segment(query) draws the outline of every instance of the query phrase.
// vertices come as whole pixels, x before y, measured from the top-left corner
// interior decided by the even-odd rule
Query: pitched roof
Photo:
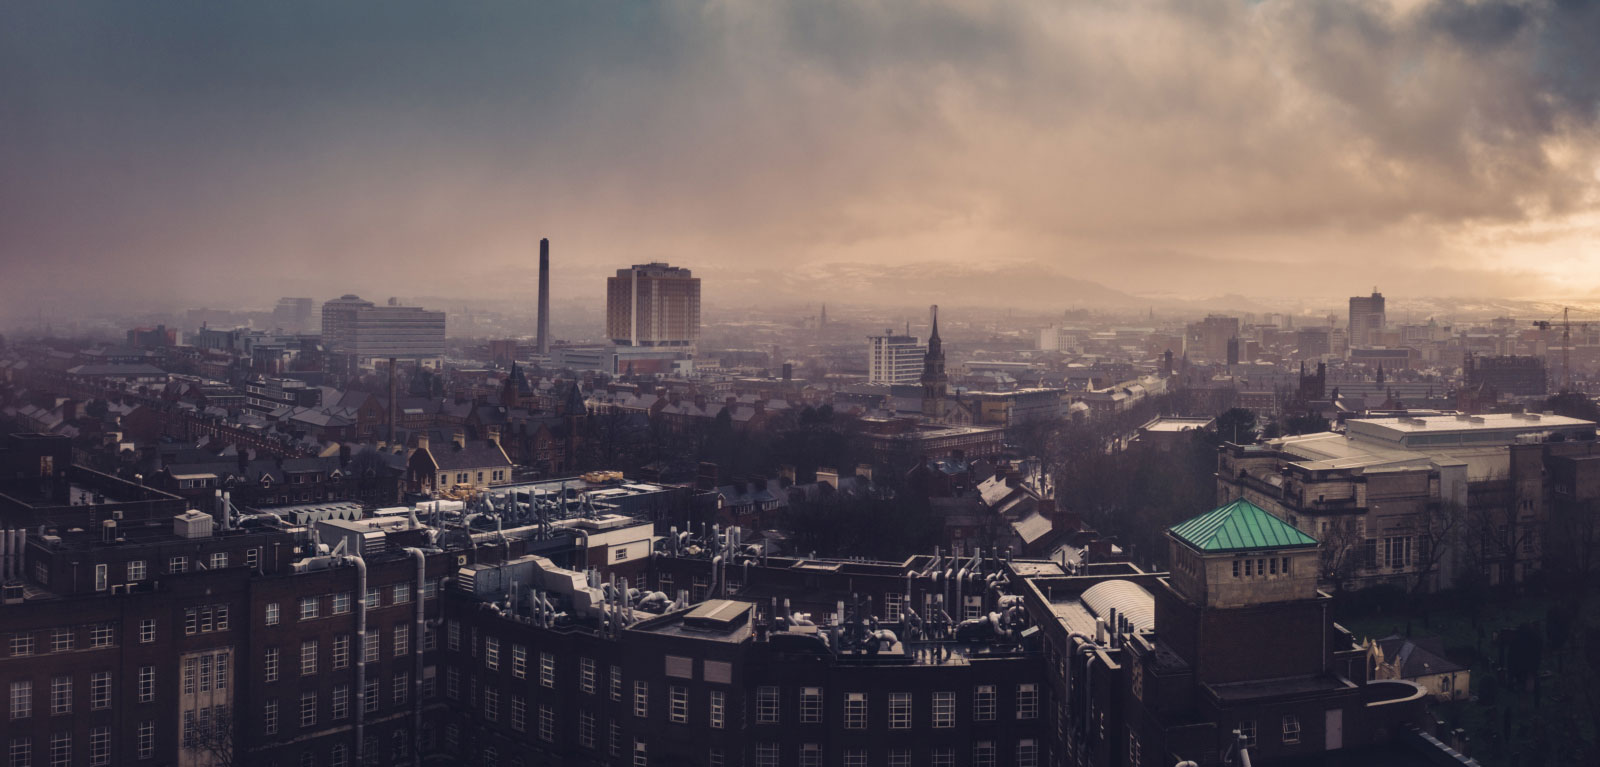
[[[1177,539],[1201,551],[1216,552],[1315,546],[1317,541],[1245,499],[1238,499],[1206,513],[1169,528],[1169,532]]]

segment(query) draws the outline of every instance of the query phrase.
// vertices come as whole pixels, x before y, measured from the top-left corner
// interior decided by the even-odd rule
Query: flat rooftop
[[[1542,439],[1548,435],[1560,435],[1565,438],[1594,438],[1595,422],[1563,416],[1519,413],[1515,414],[1500,414],[1350,419],[1345,425],[1348,434],[1359,439],[1393,444],[1408,448],[1459,445],[1463,446],[1510,445],[1524,439]]]

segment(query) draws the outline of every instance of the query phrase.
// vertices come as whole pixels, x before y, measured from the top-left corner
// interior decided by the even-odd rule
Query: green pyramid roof
[[[1239,499],[1169,528],[1169,532],[1178,539],[1199,550],[1209,552],[1243,551],[1311,546],[1317,545],[1317,541],[1252,503]]]

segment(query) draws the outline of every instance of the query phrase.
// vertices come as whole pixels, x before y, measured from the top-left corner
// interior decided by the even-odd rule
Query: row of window
[[[469,484],[473,473],[469,472],[456,472],[454,475],[456,484],[464,485]],[[506,470],[492,470],[490,474],[492,482],[504,482],[506,475]],[[438,483],[440,487],[448,487],[451,483],[451,474],[446,472],[440,472]],[[476,483],[483,484],[486,476],[485,471],[476,471]]]
[[[319,673],[321,646],[319,639],[302,640],[300,648],[300,676],[310,676]],[[351,657],[351,633],[334,636],[330,653],[331,667],[334,671],[349,668]],[[411,624],[401,623],[394,626],[389,633],[391,638],[390,645],[393,657],[403,657],[411,654]],[[363,663],[375,663],[380,661],[382,656],[382,629],[375,628],[364,637]],[[281,648],[269,647],[263,653],[264,682],[276,682],[280,678]],[[430,631],[427,636],[430,641],[433,635]],[[433,648],[425,645],[424,650]]]
[[[51,678],[49,687],[50,715],[69,715],[73,713],[74,699],[74,675],[57,675]],[[9,686],[9,719],[14,720],[27,719],[34,715],[34,692],[32,680],[12,681]],[[102,710],[110,708],[112,697],[112,673],[108,671],[89,673],[89,710]]]
[[[146,580],[149,574],[148,561],[142,560],[128,560],[124,566],[125,582],[138,582]],[[196,557],[195,566],[213,570],[228,568],[231,558],[229,552],[213,552],[204,560]],[[110,564],[102,563],[95,566],[95,591],[105,591],[111,586]],[[175,574],[189,572],[190,560],[186,554],[169,557],[166,573]],[[245,566],[254,569],[260,565],[260,547],[245,550]]]
[[[954,728],[956,721],[956,691],[937,691],[930,694],[928,703],[929,721],[933,728]],[[756,724],[782,724],[781,689],[776,686],[763,686],[756,689]],[[822,723],[824,714],[824,691],[819,687],[802,687],[798,689],[797,722],[803,724]],[[915,707],[912,693],[901,692],[888,694],[888,721],[890,729],[908,729],[912,727]],[[972,722],[995,721],[997,710],[997,687],[993,685],[976,685],[972,692]],[[1018,684],[1016,715],[1018,719],[1037,719],[1038,689],[1036,684]],[[843,700],[847,728],[853,720],[864,723],[867,702],[865,693],[849,693]]]
[[[869,761],[868,749],[853,748],[842,750],[840,763],[846,767],[866,767],[870,764],[885,764],[889,767],[912,767],[912,750],[904,748],[889,749],[877,760]],[[1022,739],[1017,741],[1012,751],[1014,758],[1011,763],[1020,767],[1039,767],[1039,746],[1035,739]],[[972,746],[972,767],[995,767],[1000,749],[995,741],[975,741]],[[916,763],[940,767],[953,767],[956,763],[956,749],[952,747],[933,747]],[[755,767],[780,767],[781,748],[778,743],[764,742],[755,746]],[[804,743],[799,746],[797,764],[801,767],[820,767],[824,764],[822,746],[815,743]],[[723,764],[723,756],[719,749],[712,749],[707,763],[719,765]]]
[[[74,738],[72,732],[58,732],[51,735],[45,747],[47,751],[40,755],[44,761],[38,762],[53,767],[71,767],[74,763]],[[95,727],[88,731],[88,764],[92,767],[104,767],[111,764],[111,732],[109,727]],[[33,737],[11,737],[8,744],[8,764],[12,767],[32,767],[36,764]],[[148,759],[153,756],[155,725],[153,721],[144,721],[138,725],[138,759]]]
[[[323,617],[322,607],[325,599],[328,604],[328,616],[348,614],[352,609],[352,592],[340,592],[335,594],[300,597],[298,605],[300,622]],[[413,595],[412,582],[400,582],[387,586],[370,586],[364,594],[364,606],[368,609],[376,609],[384,606],[383,591],[387,588],[390,594],[387,604],[393,606],[411,603]],[[265,625],[278,625],[281,620],[281,606],[276,602],[266,603],[263,616]],[[437,597],[439,581],[435,578],[424,580],[423,599],[429,599]]]
[[[327,710],[330,721],[344,721],[350,717],[353,691],[351,684],[337,685],[330,691]],[[298,715],[299,726],[305,728],[318,726],[321,698],[317,691],[305,691],[300,694]],[[390,683],[390,696],[393,706],[403,706],[409,702],[412,692],[413,680],[410,672],[398,672],[393,674]],[[364,713],[377,713],[383,704],[381,680],[375,678],[365,680],[360,702]],[[277,735],[280,730],[280,704],[278,698],[270,698],[265,701],[262,713],[264,732],[268,735]],[[433,696],[432,677],[425,675],[420,695],[425,698]]]
[[[48,633],[50,652],[67,652],[79,649],[79,631],[88,632],[88,649],[101,649],[116,646],[119,624],[114,622],[104,622],[81,627],[59,627],[37,631],[14,632],[10,634],[10,654],[14,657],[32,656],[39,651],[38,634]],[[147,619],[141,622],[141,642],[154,642],[155,623],[153,619]]]
[[[1281,574],[1286,575],[1290,574],[1290,557],[1273,557],[1271,558],[1235,559],[1232,563],[1232,575],[1236,578],[1241,577],[1255,577]]]

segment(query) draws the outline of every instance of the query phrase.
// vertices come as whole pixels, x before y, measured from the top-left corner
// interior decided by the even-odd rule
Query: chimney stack
[[[540,355],[548,355],[549,348],[549,239],[541,239],[540,244],[537,330],[536,345],[536,353]]]

